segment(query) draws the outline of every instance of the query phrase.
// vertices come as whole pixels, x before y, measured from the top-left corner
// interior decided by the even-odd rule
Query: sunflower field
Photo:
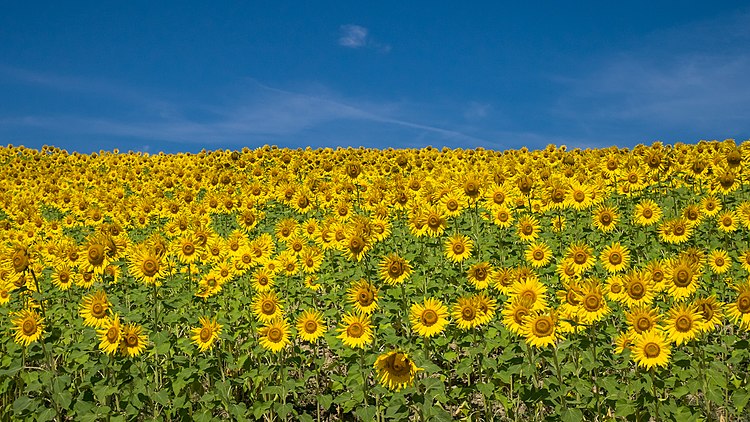
[[[631,421],[750,420],[750,142],[730,141],[581,150],[551,145],[542,150],[427,149],[284,149],[275,147],[183,154],[102,152],[86,155],[45,146],[40,151],[11,145],[0,148],[0,420],[62,421],[187,420],[365,420]]]

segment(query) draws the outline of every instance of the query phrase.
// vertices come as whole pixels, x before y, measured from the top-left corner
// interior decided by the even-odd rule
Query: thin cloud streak
[[[365,46],[367,42],[368,29],[358,25],[349,24],[347,25],[341,25],[340,30],[341,34],[338,41],[339,45],[350,48],[359,48]]]

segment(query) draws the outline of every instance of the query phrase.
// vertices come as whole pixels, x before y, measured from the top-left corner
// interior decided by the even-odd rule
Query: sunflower
[[[408,261],[395,254],[391,254],[383,259],[380,264],[380,276],[388,285],[396,285],[402,283],[407,278],[408,278],[412,271]]]
[[[303,312],[297,320],[297,333],[301,339],[310,342],[314,342],[325,334],[326,329],[321,312],[308,310]]]
[[[0,305],[8,304],[11,298],[12,283],[5,282],[4,280],[0,280]]]
[[[600,320],[611,311],[604,297],[602,285],[597,280],[590,280],[581,287],[580,298],[580,312],[582,320],[585,323],[590,324]]]
[[[341,339],[344,344],[352,348],[364,348],[365,346],[373,341],[373,336],[370,316],[357,313],[349,313],[343,316],[343,326],[337,330],[341,333],[337,337]]]
[[[545,312],[535,311],[524,317],[522,333],[526,339],[526,343],[538,348],[542,348],[554,343],[559,339],[559,334],[556,329],[558,316],[553,312]]]
[[[697,265],[692,263],[687,257],[679,257],[681,258],[671,260],[666,270],[666,277],[669,294],[674,299],[678,301],[685,299],[697,291],[701,282],[701,273]]]
[[[264,292],[272,289],[275,283],[274,276],[270,271],[265,268],[258,268],[251,274],[252,286],[257,292]]]
[[[147,336],[144,334],[141,326],[133,323],[131,323],[124,326],[122,330],[122,336],[120,344],[120,350],[122,354],[127,357],[133,357],[138,355],[145,350],[148,340]]]
[[[659,235],[661,240],[666,243],[679,244],[686,242],[692,236],[693,228],[683,216],[675,219],[664,221],[659,228]]]
[[[360,279],[359,281],[353,283],[348,291],[350,300],[358,311],[364,314],[372,314],[378,307],[378,289],[371,283],[364,279]]]
[[[74,279],[74,274],[70,267],[67,264],[63,263],[57,266],[52,274],[52,282],[54,286],[63,291],[67,290],[73,285]]]
[[[611,275],[606,279],[604,289],[605,295],[609,300],[618,302],[622,302],[624,294],[626,295],[624,283],[623,276],[619,275]]]
[[[681,303],[675,305],[668,311],[668,315],[665,321],[665,328],[668,340],[675,343],[678,346],[695,338],[702,330],[703,320],[702,313],[692,304]]]
[[[633,347],[633,342],[631,333],[627,332],[619,332],[613,339],[613,343],[615,347],[615,353],[622,354],[626,349],[629,350]]]
[[[654,224],[661,219],[662,212],[660,207],[656,202],[647,199],[642,201],[635,206],[634,211],[634,219],[636,224],[642,226],[649,226]]]
[[[446,217],[455,217],[461,214],[464,209],[468,206],[468,200],[462,195],[454,191],[450,191],[441,198],[440,202],[441,206],[441,210]]]
[[[147,245],[143,244],[132,248],[128,258],[129,262],[128,271],[134,278],[149,285],[160,284],[159,280],[163,279],[166,276],[167,270],[162,262],[162,256],[155,250]]]
[[[397,391],[413,383],[415,377],[417,372],[423,369],[416,366],[406,353],[399,351],[392,351],[380,355],[376,360],[374,367],[377,371],[381,384],[389,389]]]
[[[314,246],[306,246],[300,255],[300,262],[303,272],[307,274],[311,274],[319,271],[324,259],[324,257],[321,251],[318,247]]]
[[[459,263],[470,257],[473,247],[473,243],[469,237],[461,234],[455,234],[447,239],[444,245],[445,249],[445,256],[454,263]]]
[[[259,329],[261,347],[276,353],[280,352],[287,345],[291,344],[290,335],[290,328],[288,322],[281,318],[276,318],[268,321],[267,320],[265,325]]]
[[[546,243],[539,241],[540,242],[531,243],[526,249],[525,253],[525,257],[526,261],[530,263],[533,267],[538,268],[544,267],[549,264],[552,258],[552,253],[550,247]]]
[[[628,307],[632,307],[636,305],[646,305],[652,303],[655,294],[652,281],[644,271],[631,270],[624,276],[623,281],[624,293],[622,300]]]
[[[109,319],[108,311],[110,306],[106,293],[103,291],[98,291],[84,297],[80,305],[79,314],[84,320],[84,326],[92,326],[96,328],[100,328],[107,324]]]
[[[350,260],[360,262],[368,251],[372,248],[372,244],[364,234],[354,231],[349,234],[349,235],[345,241],[343,250],[346,257]]]
[[[489,322],[495,316],[497,307],[497,301],[489,297],[484,293],[480,293],[472,296],[472,300],[474,301],[475,305],[479,312],[479,319],[478,326]]]
[[[492,214],[493,222],[495,224],[499,227],[504,229],[509,227],[513,224],[514,218],[510,209],[506,205],[495,207]]]
[[[719,230],[724,233],[732,233],[737,230],[738,224],[738,219],[734,211],[728,210],[722,212],[718,214],[716,223]]]
[[[111,263],[105,241],[102,236],[91,236],[83,247],[85,259],[87,260],[83,262],[83,269],[87,272],[91,272],[97,275],[103,274],[105,267]]]
[[[191,337],[192,342],[197,346],[201,352],[204,352],[211,349],[221,333],[222,325],[217,323],[216,317],[213,321],[206,317],[200,317],[198,322],[202,325],[191,330],[193,335]]]
[[[716,274],[723,274],[727,272],[731,266],[732,262],[727,252],[721,249],[716,249],[709,254],[708,261],[709,266],[712,272]]]
[[[540,226],[538,220],[533,216],[527,215],[522,216],[517,223],[517,233],[519,237],[522,241],[532,241],[536,240],[539,236],[540,230]]]
[[[544,310],[547,306],[547,287],[537,279],[528,279],[526,280],[517,282],[511,286],[510,297],[513,299],[519,300],[532,310]]]
[[[480,289],[485,289],[489,286],[489,282],[492,277],[493,269],[489,262],[483,262],[472,265],[467,272],[467,276],[468,280],[475,288]]]
[[[35,311],[31,309],[24,309],[24,310],[10,314],[15,317],[12,319],[13,329],[16,332],[14,338],[17,343],[27,348],[31,343],[40,339],[43,333],[44,327],[44,319]]]
[[[97,329],[97,334],[100,340],[99,349],[109,355],[114,355],[119,350],[122,339],[122,335],[123,333],[118,314],[114,314],[100,329]]]
[[[198,261],[203,251],[203,248],[199,247],[196,240],[190,233],[185,233],[173,241],[171,245],[171,250],[173,254],[177,258],[180,263],[187,264],[191,264]]]
[[[659,330],[652,330],[643,334],[634,336],[634,343],[631,349],[632,355],[638,366],[650,369],[656,366],[667,366],[671,355],[671,349],[667,341],[663,332]]]
[[[424,299],[424,304],[412,304],[410,311],[410,319],[413,330],[423,337],[431,337],[440,333],[444,330],[448,323],[447,317],[448,315],[448,310],[439,300],[432,298]]]
[[[636,305],[625,313],[626,321],[630,328],[630,330],[636,334],[643,334],[659,327],[659,322],[661,318],[657,310],[645,305]]]
[[[612,244],[605,247],[600,256],[600,260],[607,271],[611,273],[619,272],[625,270],[629,264],[630,253],[627,247],[623,246],[618,242]]]
[[[708,217],[713,217],[722,210],[722,204],[716,196],[712,195],[706,195],[702,200],[700,204],[703,213]]]
[[[591,268],[595,265],[595,259],[593,255],[593,251],[591,247],[582,242],[575,242],[568,247],[565,258],[572,260],[571,264],[575,269],[578,274],[580,274]]]
[[[593,226],[597,229],[605,233],[614,230],[619,218],[617,213],[616,208],[604,205],[602,205],[596,209],[592,218]]]
[[[566,226],[566,220],[564,216],[560,215],[552,217],[551,221],[551,225],[552,231],[556,233],[560,233],[564,231]]]
[[[471,297],[460,297],[454,305],[452,312],[452,316],[459,328],[463,330],[467,330],[479,326],[483,321],[483,316],[478,308],[475,300]]]
[[[446,227],[446,216],[442,213],[440,208],[436,207],[428,207],[422,215],[425,232],[428,236],[435,237],[441,236],[444,232]]]
[[[253,305],[253,312],[260,322],[267,322],[281,318],[283,312],[281,304],[276,292],[269,290],[270,291],[261,292],[255,297]]]
[[[750,281],[745,281],[744,283],[736,285],[732,288],[737,291],[737,296],[734,302],[727,303],[726,308],[727,316],[735,323],[736,323],[745,330],[750,330]]]
[[[701,314],[703,319],[700,329],[703,332],[708,332],[714,330],[721,322],[723,315],[723,304],[717,300],[715,296],[713,295],[705,298],[699,298],[693,301],[693,304]]]

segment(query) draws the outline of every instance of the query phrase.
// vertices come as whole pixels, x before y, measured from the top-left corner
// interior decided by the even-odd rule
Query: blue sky
[[[292,148],[308,146],[427,147],[541,148],[550,143],[572,147],[631,146],[658,140],[669,143],[731,138],[741,141],[750,138],[750,7],[744,2],[649,2],[465,2],[285,2],[128,1],[22,2],[3,6],[0,23],[0,143],[38,148],[45,144],[82,152],[106,150],[166,152],[253,148],[266,144]]]

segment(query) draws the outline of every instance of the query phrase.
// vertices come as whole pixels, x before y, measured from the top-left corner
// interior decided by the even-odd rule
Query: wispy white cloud
[[[369,34],[368,28],[359,25],[348,24],[340,26],[340,35],[338,40],[338,44],[343,47],[355,49],[366,48],[371,48],[385,54],[391,50],[391,46],[373,39]]]

